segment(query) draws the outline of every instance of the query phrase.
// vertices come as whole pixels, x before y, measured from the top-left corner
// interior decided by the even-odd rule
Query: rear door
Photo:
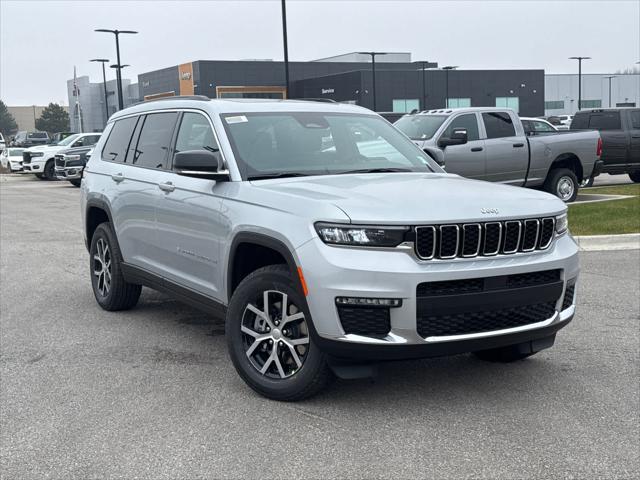
[[[607,170],[613,173],[621,173],[626,171],[628,161],[629,139],[629,135],[622,127],[620,111],[603,111],[590,112],[586,128],[591,129],[595,129],[601,132],[602,144],[602,154],[601,159],[604,163]]]
[[[489,181],[518,185],[524,184],[528,167],[528,149],[526,137],[512,114],[507,111],[492,111],[482,113],[482,120],[485,133],[486,167],[486,174],[485,179]]]
[[[485,179],[485,164],[486,160],[485,141],[480,137],[479,119],[477,113],[468,113],[458,115],[452,119],[444,131],[437,139],[450,138],[455,129],[467,129],[468,139],[467,144],[461,145],[452,145],[444,147],[445,168],[448,173],[455,173],[468,178],[481,179]]]
[[[628,167],[630,171],[640,170],[640,109],[627,111],[627,121],[630,137],[630,146],[628,158]]]
[[[220,264],[220,245],[228,226],[221,215],[222,198],[219,194],[220,185],[213,180],[181,176],[169,169],[163,169],[159,174],[155,187],[159,194],[156,206],[158,239],[156,250],[158,254],[157,266],[161,271],[163,276],[173,282],[222,301],[221,292],[223,268]],[[210,118],[203,112],[193,110],[182,112],[175,138],[175,145],[170,152],[171,159],[178,151],[197,150],[221,151]]]

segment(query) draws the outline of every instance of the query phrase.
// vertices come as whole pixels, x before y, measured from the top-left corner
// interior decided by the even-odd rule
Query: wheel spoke
[[[309,344],[309,338],[307,337],[302,337],[304,338],[292,339],[288,339],[286,340],[290,345],[295,346],[301,345],[305,345]]]
[[[269,367],[271,363],[274,359],[274,354],[272,351],[272,353],[267,359],[262,367],[260,371],[261,374],[265,374]]]
[[[281,378],[285,378],[286,377],[279,357],[276,352],[274,359],[279,374]],[[275,353],[275,349],[274,347],[274,351]]]
[[[294,315],[284,317],[282,321],[282,325],[283,327],[287,324],[291,322],[299,320],[304,319],[304,312],[300,312],[293,314]]]
[[[242,332],[251,336],[254,338],[258,338],[260,335],[259,333],[249,328],[242,324],[241,329]]]
[[[302,367],[302,363],[297,352],[296,353],[295,347],[288,343],[287,342],[287,346],[298,368]]]
[[[246,352],[246,356],[250,358],[253,353],[258,346],[266,339],[264,338],[256,338],[256,340],[254,341]]]

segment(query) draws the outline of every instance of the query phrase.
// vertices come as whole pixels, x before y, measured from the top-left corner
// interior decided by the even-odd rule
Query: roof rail
[[[212,99],[203,95],[189,95],[179,96],[181,95],[175,96],[176,95],[172,96],[162,97],[147,99],[149,100],[143,100],[135,103],[130,106],[132,106],[150,103],[151,102],[171,100],[186,100],[205,101],[209,101]]]

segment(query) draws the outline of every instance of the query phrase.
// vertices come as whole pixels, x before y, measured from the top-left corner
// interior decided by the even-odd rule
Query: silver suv
[[[136,105],[112,116],[85,169],[82,184],[82,209],[94,296],[102,308],[112,311],[132,308],[137,302],[143,285],[163,291],[214,314],[226,316],[226,332],[231,360],[244,381],[262,395],[281,400],[298,400],[320,391],[334,375],[351,378],[370,373],[370,365],[382,360],[416,358],[470,352],[490,361],[515,361],[552,346],[556,334],[574,315],[574,293],[579,269],[577,247],[567,230],[566,205],[548,193],[467,179],[446,173],[408,138],[372,111],[351,105],[290,101],[209,100],[203,97],[178,97]]]

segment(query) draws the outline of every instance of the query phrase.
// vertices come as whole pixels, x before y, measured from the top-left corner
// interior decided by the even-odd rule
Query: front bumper
[[[578,248],[570,234],[556,239],[548,250],[491,257],[476,257],[471,259],[435,260],[419,261],[410,252],[397,249],[364,249],[326,246],[318,237],[299,247],[296,251],[309,291],[307,301],[313,321],[313,332],[317,342],[324,351],[341,357],[392,358],[407,358],[436,356],[484,349],[524,342],[550,336],[571,321],[575,310],[575,295],[570,306],[562,306],[567,282],[575,282],[579,273]],[[539,321],[520,326],[476,333],[436,337],[431,336],[423,338],[418,331],[418,303],[425,300],[417,297],[417,285],[426,282],[438,282],[513,275],[559,269],[561,290],[554,313]],[[402,299],[402,306],[389,309],[390,331],[385,337],[365,336],[344,332],[336,304],[336,297],[358,297]]]
[[[40,157],[32,157],[29,163],[22,162],[24,163],[22,165],[24,172],[33,173],[40,173],[44,172],[45,161]]]
[[[61,167],[55,166],[55,173],[56,177],[60,180],[73,180],[78,179],[78,180],[82,178],[82,172],[84,167],[80,166],[72,167]]]

